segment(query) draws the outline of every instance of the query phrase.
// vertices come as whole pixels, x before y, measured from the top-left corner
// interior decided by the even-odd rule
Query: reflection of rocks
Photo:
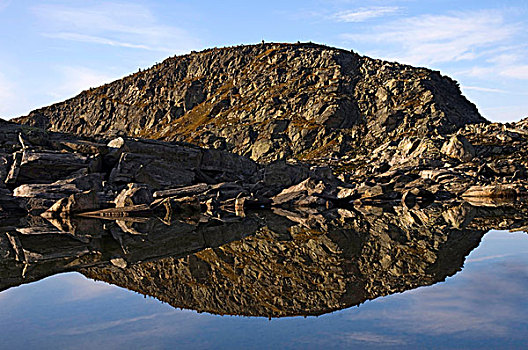
[[[228,216],[220,218],[198,215],[194,217],[173,217],[171,224],[155,219],[118,217],[117,221],[59,217],[52,219],[53,227],[38,217],[27,217],[17,224],[5,222],[0,239],[0,289],[36,280],[62,271],[78,271],[88,276],[153,296],[174,306],[221,314],[234,314],[272,317],[319,314],[352,306],[377,297],[439,282],[459,271],[468,253],[478,245],[483,234],[492,228],[509,229],[526,229],[527,215],[523,207],[477,208],[463,204],[458,206],[432,206],[425,209],[410,209],[406,207],[362,207],[321,211],[307,209],[303,211],[278,209],[275,215],[268,211],[248,212],[245,217]]]
[[[463,224],[468,225],[476,210],[464,207],[440,208],[423,211],[411,210],[401,207],[393,211],[374,212],[366,209],[365,214],[341,209],[328,211],[322,216],[282,211],[287,217],[267,216],[267,226],[241,241],[235,241],[182,258],[171,257],[130,266],[123,270],[109,265],[81,270],[86,276],[107,281],[157,298],[174,306],[214,313],[273,317],[299,315],[314,315],[352,306],[377,297],[439,282],[461,270],[466,255],[478,245],[483,234],[490,228],[485,225],[487,218],[482,218],[483,222],[465,229],[458,229]],[[514,210],[500,212],[513,218],[510,223],[511,227],[522,225],[526,219]]]
[[[83,267],[103,265],[118,257],[123,259],[128,263],[135,263],[165,256],[184,256],[208,248],[222,245],[233,240],[238,240],[255,232],[262,225],[260,219],[252,214],[243,218],[234,218],[227,220],[202,218],[197,221],[188,221],[175,220],[169,224],[156,219],[123,219],[115,221],[103,221],[90,219],[65,217],[51,218],[47,221],[39,217],[26,217],[15,223],[5,222],[7,226],[0,225],[0,290],[23,283],[28,283],[59,272],[74,271]]]

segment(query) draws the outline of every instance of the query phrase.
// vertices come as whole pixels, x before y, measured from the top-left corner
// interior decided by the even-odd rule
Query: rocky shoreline
[[[111,140],[90,138],[51,132],[1,121],[0,160],[2,180],[0,203],[2,216],[33,214],[56,217],[80,214],[95,216],[143,215],[147,212],[164,211],[170,216],[172,211],[195,211],[213,214],[221,210],[242,216],[247,209],[305,207],[317,209],[346,208],[359,204],[380,205],[397,205],[425,207],[435,202],[465,201],[478,206],[496,206],[526,199],[526,165],[528,161],[528,124],[524,121],[519,123],[470,125],[455,134],[426,139],[404,139],[397,145],[386,145],[375,152],[371,159],[333,160],[311,163],[278,161],[266,164],[259,164],[245,157],[221,150],[205,149],[193,145],[123,137]]]

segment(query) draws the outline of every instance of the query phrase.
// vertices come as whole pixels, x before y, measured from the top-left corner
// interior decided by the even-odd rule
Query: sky
[[[6,119],[26,114],[34,109],[67,99],[90,87],[95,87],[148,67],[170,56],[216,47],[265,42],[314,42],[351,50],[363,55],[435,69],[459,82],[465,96],[477,105],[482,115],[493,121],[516,121],[528,115],[528,2],[524,0],[491,1],[487,0],[375,0],[233,1],[164,1],[26,0],[0,0],[0,117]]]

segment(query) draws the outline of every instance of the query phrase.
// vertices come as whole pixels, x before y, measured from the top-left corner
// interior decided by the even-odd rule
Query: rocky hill
[[[314,44],[281,44],[271,43],[209,50],[170,58],[148,69],[103,86],[85,91],[73,98],[32,112],[15,121],[51,130],[87,135],[123,135],[172,141],[186,141],[208,148],[225,149],[263,162],[292,158],[304,160],[349,155],[368,154],[377,147],[389,141],[398,141],[404,136],[422,137],[432,135],[452,133],[467,124],[486,123],[472,103],[462,96],[457,83],[435,71],[365,57],[352,52]]]
[[[490,123],[480,116],[475,106],[462,96],[456,82],[433,71],[362,57],[352,52],[311,44],[263,44],[210,50],[171,58],[147,70],[81,94],[69,100],[36,111],[11,123],[0,123],[5,136],[0,136],[0,174],[5,185],[1,185],[2,208],[13,210],[13,196],[29,210],[49,210],[53,201],[92,188],[101,194],[102,203],[125,203],[118,198],[145,193],[140,202],[151,209],[159,204],[152,195],[177,201],[197,199],[203,210],[214,210],[216,206],[245,207],[348,207],[358,202],[376,204],[401,202],[408,207],[426,206],[435,201],[464,200],[481,205],[495,205],[527,197],[528,155],[528,120],[508,124]]]

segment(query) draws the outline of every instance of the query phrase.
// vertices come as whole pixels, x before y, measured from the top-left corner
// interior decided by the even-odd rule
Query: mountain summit
[[[350,51],[313,44],[285,44],[271,43],[206,50],[169,58],[153,67],[100,87],[88,90],[69,100],[36,110],[15,121],[51,130],[85,135],[112,136],[118,135],[158,139],[166,141],[184,141],[208,148],[225,149],[262,162],[293,158],[307,160],[367,154],[382,144],[399,139],[402,135],[420,137],[451,133],[468,124],[487,122],[478,112],[476,107],[463,96],[456,82],[436,71],[369,58]]]

